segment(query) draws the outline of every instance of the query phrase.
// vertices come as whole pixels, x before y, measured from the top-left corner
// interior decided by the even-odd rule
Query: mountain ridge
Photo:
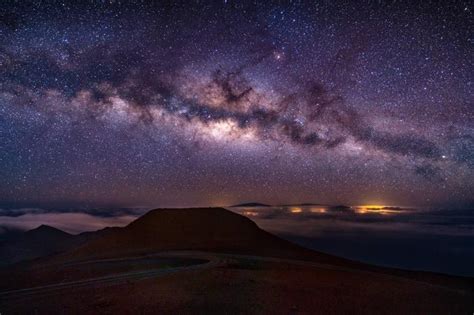
[[[148,212],[123,228],[118,228],[104,236],[96,238],[62,255],[62,259],[84,259],[104,257],[110,257],[133,254],[142,254],[170,250],[193,250],[228,253],[236,253],[297,259],[316,260],[327,263],[344,264],[347,260],[330,255],[310,250],[280,238],[259,228],[255,222],[248,218],[223,208],[190,208],[178,209],[155,209]]]

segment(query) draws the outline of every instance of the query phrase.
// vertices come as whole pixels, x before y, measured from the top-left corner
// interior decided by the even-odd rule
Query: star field
[[[245,201],[274,203],[309,202],[358,204],[437,205],[470,206],[474,201],[474,106],[472,102],[472,5],[463,1],[447,1],[442,4],[382,1],[286,2],[244,2],[227,0],[164,3],[97,1],[80,4],[65,2],[4,2],[0,7],[0,205],[95,206],[178,206],[225,205]]]

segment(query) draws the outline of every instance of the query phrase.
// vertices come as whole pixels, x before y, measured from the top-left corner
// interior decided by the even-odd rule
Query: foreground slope
[[[85,242],[61,254],[0,270],[0,312],[7,314],[51,314],[62,313],[93,314],[107,313],[114,314],[339,314],[469,314],[474,308],[473,279],[419,272],[412,272],[376,267],[353,262],[302,248],[263,231],[248,218],[220,208],[196,208],[192,209],[160,209],[151,211],[123,228],[115,228],[77,236]],[[195,262],[183,268],[178,268],[169,262],[179,263],[177,257]],[[195,266],[197,255],[203,258]]]

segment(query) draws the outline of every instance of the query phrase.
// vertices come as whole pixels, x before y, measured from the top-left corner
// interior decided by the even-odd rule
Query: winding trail
[[[194,259],[203,261],[203,263],[198,263],[184,266],[167,268],[161,268],[139,271],[122,273],[73,281],[64,282],[22,289],[11,290],[0,292],[0,301],[27,297],[33,295],[39,295],[51,293],[60,290],[78,288],[96,285],[112,285],[134,280],[141,280],[159,277],[182,272],[208,269],[226,265],[239,260],[248,260],[291,264],[329,270],[364,273],[406,281],[416,282],[445,289],[453,290],[452,288],[398,276],[351,268],[330,265],[312,262],[280,258],[246,255],[216,253],[193,251],[171,251],[145,255],[121,258],[103,259],[63,263],[60,265],[67,266],[110,262],[125,261],[138,262],[141,260],[148,260],[154,258],[171,258]]]
[[[181,252],[168,252],[142,256],[138,256],[123,258],[105,259],[75,262],[69,262],[62,265],[68,266],[108,262],[125,261],[132,261],[135,263],[141,260],[148,260],[153,257],[162,258],[187,258],[203,260],[205,262],[185,266],[166,268],[160,268],[141,271],[128,272],[73,281],[64,282],[34,287],[28,288],[11,290],[0,292],[0,300],[4,300],[25,297],[32,295],[54,292],[59,290],[77,288],[95,285],[111,285],[133,280],[137,280],[158,277],[180,272],[213,268],[227,263],[227,261],[220,260],[216,256],[212,256],[207,253]]]

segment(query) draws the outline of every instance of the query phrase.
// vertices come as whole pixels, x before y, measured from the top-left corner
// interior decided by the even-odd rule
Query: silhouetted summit
[[[72,258],[122,255],[126,253],[150,253],[165,250],[197,250],[221,252],[254,254],[267,256],[290,257],[315,256],[328,258],[332,256],[317,253],[303,248],[273,235],[261,229],[250,219],[222,208],[192,208],[188,209],[160,209],[152,210],[123,228],[115,230],[102,237],[89,241],[68,255]]]
[[[17,235],[16,237],[5,241],[0,244],[0,258],[1,264],[9,264],[25,260],[28,260],[52,254],[58,253],[71,247],[73,243],[74,236],[56,228],[46,225],[42,225],[36,228]]]
[[[46,236],[51,237],[49,236],[62,237],[68,237],[72,236],[72,235],[68,233],[54,227],[47,225],[43,224],[31,230],[26,231],[23,235],[24,236],[30,235],[31,236]]]

